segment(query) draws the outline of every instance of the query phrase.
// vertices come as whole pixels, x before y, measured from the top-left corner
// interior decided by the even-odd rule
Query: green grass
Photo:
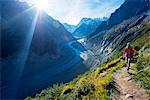
[[[41,100],[48,100],[46,99],[53,100],[68,100],[81,99],[86,100],[90,99],[99,100],[109,100],[109,91],[107,88],[107,87],[112,81],[112,75],[117,69],[122,68],[125,64],[126,63],[122,61],[121,62],[119,58],[108,63],[103,64],[103,65],[98,68],[87,72],[81,75],[80,75],[72,81],[68,83],[65,84],[55,85],[52,87],[45,89],[40,93],[36,95],[36,96],[32,98],[33,97],[27,97],[26,100],[32,100],[36,99]],[[102,70],[105,71],[106,71],[106,74],[104,76],[100,75]],[[114,65],[115,64],[117,65]]]
[[[144,48],[140,49],[138,58],[137,59],[136,65],[135,65],[133,69],[135,69],[133,70],[137,72],[136,73],[133,78],[134,79],[138,82],[141,86],[142,87],[146,89],[148,94],[149,94],[149,98],[150,96],[150,69],[148,70],[140,71],[147,68],[148,67],[150,67],[150,52],[146,52],[147,49],[150,49],[149,45],[150,46],[149,42],[148,44],[147,42],[143,47]]]
[[[136,40],[136,41],[132,43],[136,50],[139,51],[145,44],[149,43],[150,45],[150,34],[149,36],[150,33],[146,33],[148,34],[145,34],[141,37]]]

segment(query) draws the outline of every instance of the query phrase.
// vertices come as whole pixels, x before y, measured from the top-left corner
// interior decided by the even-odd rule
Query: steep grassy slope
[[[150,65],[149,67],[150,63],[150,51],[149,53],[149,54],[148,54],[144,52],[140,52],[140,54],[138,58],[138,61],[137,61],[135,66],[133,67],[136,73],[133,78],[144,88],[146,89],[149,96],[150,96]]]
[[[137,49],[141,48],[140,49],[138,53],[137,60],[134,66],[133,65],[131,69],[135,71],[134,74],[133,79],[135,79],[142,87],[146,89],[149,96],[150,98],[150,35],[146,35],[144,36],[136,41],[136,42],[133,43],[134,46],[138,47]]]
[[[112,73],[116,71],[117,69],[122,68],[125,64],[125,62],[121,61],[119,60],[121,59],[117,59],[115,60],[104,64],[98,68],[87,72],[84,74],[79,76],[72,81],[66,84],[55,85],[52,87],[48,88],[44,90],[39,94],[38,94],[34,97],[36,99],[43,100],[51,99],[49,100],[60,99],[65,99],[69,100],[80,99],[96,99],[105,100],[109,99],[109,91],[107,91],[111,88],[107,87],[111,84],[112,80]],[[30,97],[29,97],[27,97],[26,100],[34,99]]]

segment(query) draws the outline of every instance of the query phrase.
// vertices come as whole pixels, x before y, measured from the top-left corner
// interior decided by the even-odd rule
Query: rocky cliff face
[[[125,20],[126,20],[141,13],[150,9],[150,1],[148,0],[125,0],[125,1],[121,6],[121,7],[114,12],[115,13],[112,13],[108,21],[106,21],[102,22],[96,30],[95,32],[94,30],[94,32],[90,34],[89,38],[94,35],[95,35],[100,32],[106,30],[107,30],[118,24],[119,24]]]

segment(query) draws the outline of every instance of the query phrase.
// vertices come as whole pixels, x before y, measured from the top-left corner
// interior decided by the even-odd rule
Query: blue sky
[[[46,12],[55,19],[59,20],[60,22],[65,23],[65,22],[71,24],[78,24],[79,22],[83,17],[96,18],[109,17],[111,13],[115,11],[116,9],[120,7],[120,5],[125,1],[123,0],[46,0],[48,7],[46,8]],[[37,0],[27,0],[31,2],[35,1]]]

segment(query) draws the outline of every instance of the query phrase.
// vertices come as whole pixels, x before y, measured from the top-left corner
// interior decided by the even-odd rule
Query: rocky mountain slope
[[[94,62],[92,63],[88,63],[93,66],[99,65],[112,55],[115,50],[120,50],[125,46],[127,42],[131,42],[145,34],[149,34],[149,26],[150,8],[150,1],[144,0],[126,0],[125,3],[122,4],[120,8],[119,8],[113,13],[109,19],[107,24],[109,27],[109,25],[111,26],[110,29],[103,29],[103,22],[100,26],[102,27],[96,28],[101,30],[102,31],[96,32],[95,30],[96,34],[92,36],[88,36],[88,37],[85,43],[86,43],[85,47],[89,50],[90,48],[90,53],[88,52],[85,53],[90,57],[87,57],[87,62],[92,60],[93,59],[97,59],[92,61]],[[116,26],[112,25],[113,20],[116,21],[120,20],[120,24],[114,25]],[[132,15],[126,13],[130,10],[133,10],[131,14]],[[135,8],[134,10],[132,9],[131,8],[131,7]],[[119,17],[119,16],[123,16],[124,17]],[[129,15],[131,16],[129,18]],[[126,15],[124,15],[125,13]],[[122,20],[122,24],[121,22]],[[104,59],[101,59],[102,58]]]
[[[93,37],[88,40],[86,45],[88,49],[90,49],[99,60],[105,60],[111,56],[113,52],[115,52],[117,49],[118,51],[125,47],[125,46],[127,42],[131,42],[134,41],[139,38],[145,34],[149,34],[150,32],[150,17],[149,13],[145,13],[140,15],[139,15],[128,20],[127,20],[120,24],[107,31],[104,33],[100,33]],[[101,58],[101,57],[106,57],[102,59]],[[102,35],[103,34],[105,35]]]
[[[117,9],[114,13],[112,13],[108,21],[106,21],[102,22],[94,32],[89,35],[89,38],[92,36],[97,34],[98,33],[102,31],[107,30],[118,24],[122,23],[123,21],[128,19],[141,13],[150,9],[150,1],[148,0],[125,0],[125,1],[121,6],[121,7]]]

